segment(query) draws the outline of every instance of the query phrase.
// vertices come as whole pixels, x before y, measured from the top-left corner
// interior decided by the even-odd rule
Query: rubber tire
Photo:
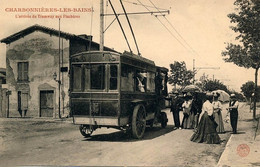
[[[161,126],[162,128],[166,128],[168,120],[167,118],[167,114],[164,112],[162,112],[161,115]]]
[[[139,105],[135,106],[132,117],[132,121],[131,125],[132,135],[134,138],[139,139],[143,138],[146,126],[146,122],[145,118],[146,116],[145,107],[141,104],[137,104]]]
[[[79,128],[81,134],[85,137],[90,137],[94,130],[92,126],[90,125],[80,125]],[[84,128],[88,128],[89,132],[90,133],[86,133],[86,129]]]

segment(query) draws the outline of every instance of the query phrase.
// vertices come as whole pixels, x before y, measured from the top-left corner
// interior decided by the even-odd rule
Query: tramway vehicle
[[[89,51],[72,55],[70,59],[70,105],[73,116],[73,123],[79,125],[79,129],[82,135],[86,137],[91,136],[92,132],[98,128],[105,127],[130,131],[133,137],[139,139],[144,136],[146,126],[153,126],[154,123],[160,123],[164,129],[167,125],[168,120],[166,113],[161,111],[161,109],[165,108],[165,98],[167,95],[167,75],[168,69],[156,66],[154,62],[143,57],[128,52],[120,53],[108,51]]]

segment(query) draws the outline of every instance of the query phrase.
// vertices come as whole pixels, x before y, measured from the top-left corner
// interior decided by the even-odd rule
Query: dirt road
[[[222,144],[215,144],[211,145],[194,143],[189,140],[194,131],[190,130],[173,130],[173,122],[171,113],[167,110],[169,121],[168,125],[164,130],[159,126],[154,127],[153,129],[147,128],[144,138],[141,140],[130,139],[128,135],[118,130],[102,128],[96,130],[91,138],[83,138],[79,132],[78,126],[72,124],[71,121],[63,121],[29,118],[18,118],[0,119],[0,140],[1,144],[0,159],[0,166],[30,165],[81,166],[117,166],[121,165],[128,166],[194,166],[200,165],[215,166],[223,151],[226,143],[231,133],[221,134]]]

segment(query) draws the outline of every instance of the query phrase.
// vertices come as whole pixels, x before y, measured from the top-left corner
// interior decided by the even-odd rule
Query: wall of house
[[[70,42],[70,55],[76,54],[82,52],[89,51],[89,47],[91,47],[90,51],[91,50],[99,50],[99,45],[95,44],[96,43],[89,44],[89,42],[82,41],[74,39],[71,39]]]
[[[4,118],[8,116],[7,111],[8,105],[7,107],[8,101],[8,96],[6,95],[7,91],[7,89],[5,88],[1,88],[1,85],[0,87],[0,117],[3,117]]]
[[[12,93],[9,98],[10,102],[9,117],[20,117],[18,110],[18,91],[28,92],[28,108],[26,116],[31,117],[40,117],[40,91],[45,90],[50,90],[54,92],[54,99],[53,97],[54,108],[53,117],[58,117],[59,94],[58,87],[59,84],[53,78],[54,71],[58,76],[59,72],[58,64],[59,60],[59,38],[55,36],[51,36],[48,34],[40,32],[34,32],[18,40],[13,42],[7,46],[6,61],[6,70],[8,89],[12,91]],[[69,114],[69,98],[68,94],[69,84],[69,79],[68,72],[62,72],[61,75],[61,86],[60,97],[61,115],[65,116]],[[29,62],[29,73],[28,71],[29,81],[27,82],[17,82],[18,74],[18,62]],[[65,67],[69,67],[69,40],[61,39],[61,49],[63,46],[63,66]]]

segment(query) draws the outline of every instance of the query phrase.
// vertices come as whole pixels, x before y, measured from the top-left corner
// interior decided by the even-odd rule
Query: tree
[[[236,13],[232,13],[227,16],[231,19],[231,23],[236,24],[230,28],[239,35],[235,39],[238,40],[238,44],[231,43],[227,43],[226,50],[222,52],[222,57],[223,55],[226,62],[232,62],[240,67],[251,68],[255,69],[255,79],[254,92],[255,96],[254,101],[253,118],[256,119],[256,108],[257,86],[258,72],[260,65],[260,7],[260,0],[236,0],[233,4],[237,6],[236,9]]]
[[[241,90],[246,98],[248,99],[251,98],[254,92],[254,85],[255,85],[253,81],[249,81],[247,82],[241,86]]]
[[[253,98],[254,88],[255,83],[253,81],[249,81],[247,82],[241,86],[241,90],[246,98],[249,99]],[[258,85],[257,90],[257,95],[256,99],[259,99],[260,97],[260,88]]]
[[[214,79],[216,80],[206,80],[202,81],[202,87],[204,91],[210,91],[219,90],[217,89],[223,90],[227,92],[229,92],[227,88],[223,83],[218,80]]]
[[[169,84],[171,84],[176,87],[178,85],[182,87],[187,86],[185,85],[190,85],[192,82],[192,78],[193,80],[194,75],[193,71],[189,70],[187,70],[186,65],[187,64],[183,61],[180,62],[176,61],[175,60],[173,64],[170,64],[170,75],[168,80]]]

